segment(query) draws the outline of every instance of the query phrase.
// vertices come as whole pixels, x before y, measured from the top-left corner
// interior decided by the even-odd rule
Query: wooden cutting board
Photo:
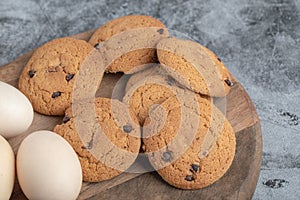
[[[232,165],[227,173],[218,181],[209,187],[199,190],[190,191],[177,189],[170,186],[161,179],[156,172],[141,174],[136,174],[124,173],[114,179],[97,183],[84,183],[80,194],[79,199],[131,199],[129,200],[138,199],[201,199],[251,199],[256,187],[260,169],[262,154],[262,136],[259,119],[257,113],[251,100],[246,92],[237,79],[234,78],[234,85],[231,91],[226,98],[227,102],[226,116],[231,123],[235,131],[237,142],[236,154]],[[27,132],[17,137],[9,139],[9,142],[12,146],[15,154],[21,142],[30,132],[37,130],[53,130],[54,126],[61,122],[62,118],[45,116],[35,113],[34,120],[32,125]],[[0,80],[8,83],[14,86],[17,86],[19,76],[27,62],[32,54],[32,50],[9,64],[0,67]],[[121,76],[120,74],[106,74],[103,79],[97,96],[110,97],[112,89],[117,81]],[[16,180],[15,188],[11,198],[19,200],[26,199],[19,186]],[[80,39],[88,40],[93,32],[93,30],[73,36],[71,36]],[[214,102],[218,105],[218,99]]]

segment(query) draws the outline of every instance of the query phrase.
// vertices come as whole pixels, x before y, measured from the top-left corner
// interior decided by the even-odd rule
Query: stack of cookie
[[[118,18],[108,22],[96,30],[88,42],[71,38],[64,38],[56,39],[47,43],[36,50],[22,72],[19,82],[19,88],[28,98],[31,102],[35,111],[47,115],[64,115],[63,122],[54,128],[54,132],[62,136],[72,145],[80,160],[83,171],[83,181],[96,182],[110,179],[124,172],[133,164],[139,153],[146,155],[152,166],[166,182],[176,187],[184,189],[197,189],[205,187],[213,183],[223,176],[229,168],[235,155],[235,134],[229,122],[219,109],[213,103],[214,97],[223,97],[228,94],[233,83],[230,74],[219,58],[212,52],[199,44],[189,40],[184,40],[169,36],[169,32],[163,23],[149,16],[131,15]],[[99,53],[99,69],[105,69],[105,73],[123,73],[128,77],[122,102],[118,100],[98,97],[92,100],[94,111],[89,118],[80,118],[80,114],[87,110],[92,101],[83,99],[78,102],[74,100],[74,87],[80,85],[79,76],[89,76],[88,72],[79,74],[86,63],[87,58]],[[81,108],[82,112],[75,112],[74,108]]]

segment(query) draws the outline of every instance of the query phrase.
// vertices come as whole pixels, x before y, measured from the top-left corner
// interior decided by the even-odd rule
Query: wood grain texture
[[[82,189],[79,199],[251,199],[255,189],[259,174],[262,155],[262,144],[261,131],[259,119],[253,104],[249,96],[236,78],[231,91],[226,98],[226,115],[233,127],[235,131],[237,139],[237,148],[235,158],[227,174],[214,184],[204,189],[191,191],[180,190],[170,186],[161,179],[155,172],[143,174],[135,174],[125,173],[111,180],[91,184],[89,183],[84,183]],[[21,142],[30,132],[37,130],[52,130],[56,124],[61,122],[61,117],[51,117],[42,115],[35,113],[33,124],[25,133],[17,137],[9,139],[9,142],[12,146],[15,154]],[[14,86],[17,86],[19,76],[23,68],[34,51],[30,51],[9,64],[0,67],[0,80],[8,83]],[[95,96],[110,97],[113,87],[122,75],[120,74],[113,75],[108,73],[103,79],[99,90]],[[11,199],[26,199],[19,186],[16,180],[15,188]],[[73,36],[71,37],[87,40],[93,32],[93,30]],[[214,101],[218,105],[219,100]]]

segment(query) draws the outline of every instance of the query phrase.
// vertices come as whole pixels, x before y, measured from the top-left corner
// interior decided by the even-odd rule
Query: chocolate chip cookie
[[[76,152],[79,158],[83,172],[83,180],[89,182],[97,182],[110,179],[120,174],[128,168],[135,160],[139,152],[141,143],[140,134],[140,127],[135,125],[135,124],[128,114],[126,106],[122,103],[120,101],[106,98],[97,98],[94,100],[95,110],[95,117],[91,112],[87,117],[92,117],[87,120],[84,116],[80,116],[80,111],[76,113],[74,109],[78,110],[79,107],[84,110],[88,109],[88,103],[86,102],[81,103],[77,109],[73,106],[67,109],[62,125],[57,125],[54,129],[55,132],[65,138],[69,142]],[[97,124],[102,131],[103,135],[91,128],[98,126]],[[90,135],[88,129],[91,129]],[[112,145],[108,148],[110,142]],[[93,119],[96,121],[93,124]]]
[[[35,50],[35,51],[25,67],[19,79],[19,88],[28,98],[32,104],[35,111],[48,115],[63,115],[67,107],[69,107],[72,101],[72,92],[75,78],[82,63],[94,48],[91,45],[85,41],[71,38],[59,38],[61,39],[56,39],[47,43]]]
[[[179,86],[174,79],[170,76],[163,70],[159,64],[154,64],[149,68],[145,70],[139,72],[131,76],[127,83],[126,88],[126,93],[122,101],[129,106],[130,111],[132,115],[137,117],[141,126],[144,124],[144,120],[148,117],[148,113],[151,107],[162,103],[170,97],[178,95],[182,95],[187,92],[185,88]]]
[[[88,42],[93,45],[97,49],[102,49],[106,47],[106,52],[110,52],[107,55],[111,57],[112,53],[114,57],[108,63],[108,67],[106,71],[111,73],[122,72],[129,74],[136,72],[138,70],[132,70],[136,67],[150,63],[155,63],[158,61],[155,47],[160,39],[168,36],[168,31],[163,23],[153,17],[141,15],[131,15],[127,16],[124,16],[110,21],[105,24],[96,30]],[[123,47],[127,48],[127,50],[121,54],[116,54]],[[109,40],[115,40],[113,42]]]
[[[179,82],[195,92],[210,96],[219,97],[226,96],[224,95],[228,94],[232,85],[232,81],[230,73],[218,57],[212,52],[205,47],[195,42],[188,40],[183,40],[176,38],[173,37],[169,38],[165,38],[160,41],[157,46],[157,52],[158,58],[160,63],[164,65],[166,70]]]
[[[234,158],[236,145],[235,134],[230,124],[222,113],[206,98],[200,95],[197,97],[198,105],[198,110],[185,103],[181,105],[175,97],[170,98],[161,104],[161,106],[150,111],[150,117],[145,120],[145,124],[149,125],[143,129],[143,140],[150,162],[164,180],[175,187],[185,189],[199,189],[211,185],[223,176],[229,168]],[[181,111],[186,108],[186,112]]]

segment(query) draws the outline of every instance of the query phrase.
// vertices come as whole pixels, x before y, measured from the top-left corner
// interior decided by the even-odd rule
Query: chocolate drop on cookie
[[[64,115],[63,122],[64,123],[68,123],[66,122],[70,121],[70,117],[66,115],[65,117]]]
[[[164,29],[160,28],[162,29],[158,29],[157,31],[159,34],[163,34],[164,33]]]
[[[99,50],[99,43],[96,43],[94,46],[95,49]]]
[[[162,156],[163,156],[162,159],[162,160],[166,162],[170,162],[171,161],[173,156],[172,157],[172,152],[164,152]]]
[[[232,86],[232,82],[230,80],[226,79],[225,81],[228,86]]]
[[[53,92],[52,97],[53,98],[55,98],[61,96],[61,92]]]
[[[29,77],[32,78],[33,78],[34,74],[35,76],[36,71],[32,70],[31,69],[28,73]]]
[[[195,180],[193,176],[191,175],[187,175],[185,178],[186,181],[191,181]]]
[[[74,74],[70,74],[66,75],[66,81],[70,81],[74,76]]]
[[[191,167],[194,172],[197,172],[199,169],[199,165],[195,164],[192,164]]]
[[[123,129],[126,133],[130,133],[132,130],[132,126],[130,125],[125,125],[124,124]]]

